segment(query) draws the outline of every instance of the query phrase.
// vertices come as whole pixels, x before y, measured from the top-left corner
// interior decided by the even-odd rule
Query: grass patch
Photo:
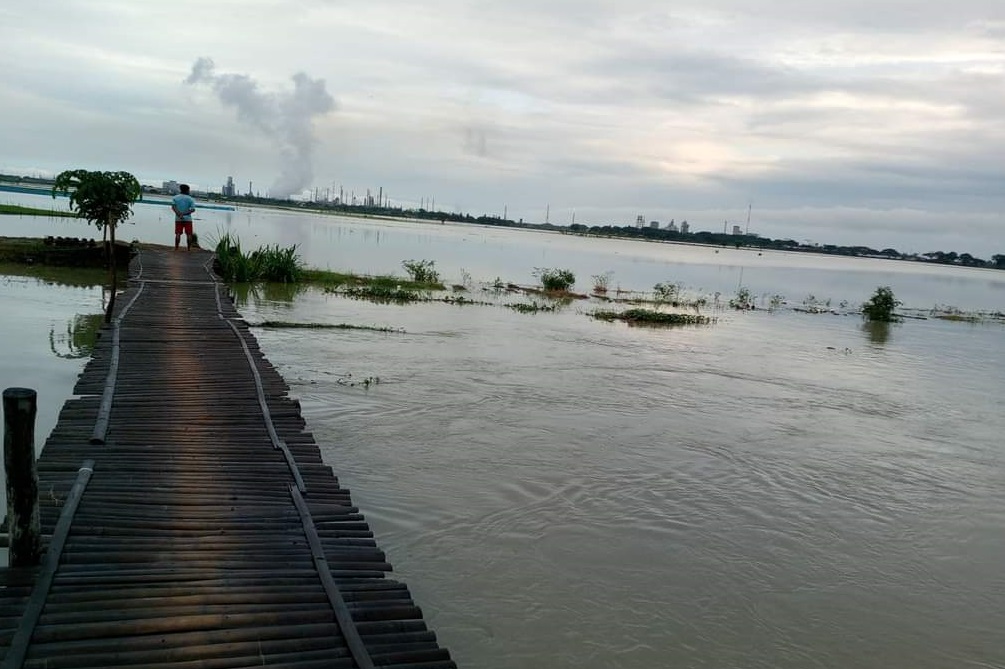
[[[688,314],[661,312],[647,309],[635,308],[619,312],[611,311],[597,311],[590,314],[597,319],[607,321],[621,320],[631,325],[673,326],[680,325],[703,325],[715,322],[712,318],[697,314]]]
[[[216,257],[213,269],[227,282],[253,282],[260,281],[280,283],[297,283],[302,279],[303,268],[295,246],[281,248],[277,245],[261,247],[257,250],[249,253],[243,251],[238,238],[225,232],[215,246]]]
[[[15,215],[30,216],[53,217],[60,217],[79,218],[78,214],[74,212],[64,210],[46,209],[7,204],[0,204],[0,215]]]
[[[414,290],[405,289],[398,286],[392,286],[376,284],[367,284],[343,287],[327,288],[326,292],[342,295],[354,299],[360,299],[383,303],[396,303],[403,304],[430,300],[429,298]]]

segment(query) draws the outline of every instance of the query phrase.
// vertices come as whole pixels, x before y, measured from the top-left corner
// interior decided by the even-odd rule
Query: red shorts
[[[175,226],[175,235],[180,235],[183,231],[187,236],[191,236],[193,233],[193,225],[192,221],[176,221]]]

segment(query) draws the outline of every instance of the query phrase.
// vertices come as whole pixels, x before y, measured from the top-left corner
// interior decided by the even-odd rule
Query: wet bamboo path
[[[0,649],[3,668],[121,667],[215,669],[264,666],[297,669],[388,666],[403,669],[436,669],[456,666],[425,624],[405,585],[385,576],[391,569],[360,512],[325,464],[283,379],[266,360],[220,283],[213,279],[210,253],[145,249],[132,261],[129,289],[118,297],[113,325],[106,327],[75,389],[79,398],[67,401],[38,461],[42,529],[46,551],[41,566],[31,569],[0,569]]]

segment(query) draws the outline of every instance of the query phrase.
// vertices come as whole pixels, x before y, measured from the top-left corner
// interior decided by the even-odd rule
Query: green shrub
[[[535,268],[535,274],[540,280],[545,290],[550,291],[562,292],[567,291],[575,284],[575,274],[569,269]]]
[[[868,321],[889,322],[897,320],[894,310],[903,303],[896,299],[891,288],[887,286],[882,286],[877,288],[874,294],[867,302],[863,303],[862,308],[863,317]]]
[[[413,282],[425,284],[440,284],[440,277],[438,273],[435,269],[435,261],[429,260],[406,260],[401,263]]]

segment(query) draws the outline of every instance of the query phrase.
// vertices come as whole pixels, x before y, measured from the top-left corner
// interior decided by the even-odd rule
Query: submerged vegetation
[[[426,299],[420,292],[397,286],[391,286],[380,283],[373,283],[361,285],[353,285],[342,287],[327,287],[326,292],[342,295],[346,297],[385,303],[406,303],[422,301]]]
[[[502,306],[504,306],[520,313],[531,314],[541,312],[553,312],[557,310],[558,305],[554,304],[550,305],[540,304],[535,301],[528,303],[509,303]]]
[[[259,327],[273,329],[324,329],[347,330],[360,330],[390,333],[404,333],[403,329],[399,328],[359,325],[343,323],[334,324],[279,321],[268,320],[256,325]]]
[[[476,305],[502,307],[524,314],[554,312],[578,299],[625,306],[624,310],[600,310],[586,314],[603,321],[619,320],[635,325],[703,325],[717,322],[716,314],[726,308],[741,311],[763,308],[774,313],[790,303],[780,294],[757,296],[743,285],[728,300],[720,301],[721,293],[709,295],[689,293],[682,283],[669,280],[656,283],[650,292],[609,288],[613,271],[592,275],[593,296],[570,293],[576,277],[569,269],[535,268],[532,274],[540,280],[540,286],[525,286],[504,282],[501,277],[477,284],[466,270],[461,270],[461,282],[446,288],[433,260],[404,260],[401,264],[409,276],[366,275],[304,267],[296,247],[265,246],[249,253],[243,250],[237,237],[223,233],[216,245],[215,269],[231,286],[239,307],[253,294],[273,301],[290,301],[311,286],[333,295],[385,304],[436,302],[458,306]],[[831,301],[811,295],[787,308],[791,312],[840,315],[860,314],[869,322],[892,322],[904,319],[934,319],[975,324],[1005,324],[1005,315],[1000,312],[967,312],[951,307],[936,307],[930,310],[909,309],[902,313],[894,313],[901,304],[889,286],[882,286],[857,310],[842,299],[838,307],[831,307]],[[13,263],[10,274],[36,275],[46,281],[55,270],[51,266],[61,262],[50,253],[67,246],[95,248],[99,242],[58,238],[36,239],[0,238],[0,260]],[[260,328],[352,329],[402,333],[400,328],[335,324],[265,321]],[[507,302],[501,298],[511,293],[527,296],[529,301]],[[477,289],[490,300],[471,299],[464,294]],[[85,283],[101,283],[97,272]],[[702,313],[710,308],[712,316]]]
[[[704,325],[713,323],[715,319],[699,314],[693,314],[666,312],[640,308],[633,308],[621,312],[611,311],[596,311],[591,314],[595,319],[607,321],[621,320],[631,325],[673,326],[680,325]]]

